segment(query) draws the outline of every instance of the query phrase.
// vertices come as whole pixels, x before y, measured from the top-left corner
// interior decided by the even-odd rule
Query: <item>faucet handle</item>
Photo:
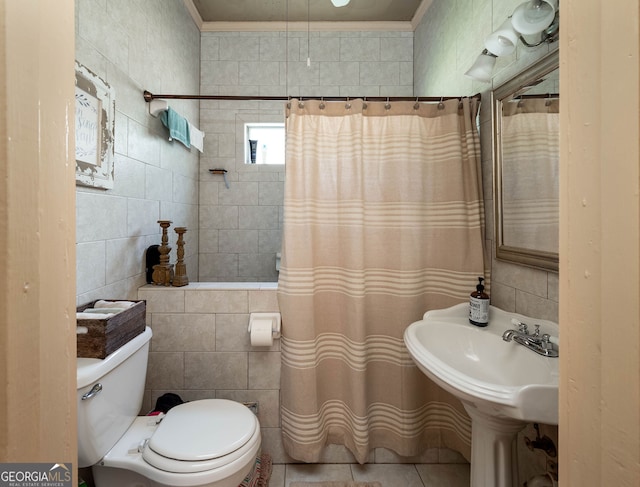
[[[528,325],[525,323],[519,323],[518,326],[519,326],[519,330],[521,333],[528,334]]]
[[[550,335],[546,333],[542,335],[541,347],[546,350],[553,349],[552,344],[550,340]]]
[[[533,325],[535,326],[534,336],[536,337],[540,336],[540,325],[538,324]]]

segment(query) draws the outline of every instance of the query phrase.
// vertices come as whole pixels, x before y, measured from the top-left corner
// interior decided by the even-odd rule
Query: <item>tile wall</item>
[[[279,407],[280,403],[280,343],[276,339],[272,347],[251,347],[247,330],[250,312],[278,312],[276,283],[193,283],[181,288],[163,287],[149,285],[139,288],[138,297],[147,301],[147,325],[153,329],[144,402],[141,413],[145,414],[152,409],[157,398],[166,392],[178,393],[184,400],[220,398],[259,403],[258,417],[261,423],[264,450],[272,455],[275,463],[295,462],[282,450]],[[461,455],[451,450],[429,450],[418,458],[403,458],[385,449],[377,449],[371,453],[370,463],[467,463]],[[333,445],[327,448],[321,463],[355,463],[353,456],[343,447]]]
[[[250,312],[278,312],[275,284],[248,283],[242,286],[193,283],[181,288],[168,288],[148,285],[139,289],[137,298],[147,300],[147,323],[153,330],[143,411],[148,412],[162,393],[171,392],[179,394],[185,401],[208,398],[223,398],[246,402],[259,401],[259,417],[265,440],[276,446],[268,449],[282,458],[279,448],[279,421],[280,342],[276,340],[272,348],[251,348],[247,330]]]
[[[487,252],[491,255],[491,277],[490,288],[492,304],[504,309],[539,318],[558,321],[558,274],[500,261],[495,259],[493,215],[493,169],[491,109],[490,93],[493,88],[497,87],[557,47],[557,43],[550,45],[544,44],[535,48],[527,48],[521,42],[513,55],[498,58],[492,83],[482,83],[463,76],[483,49],[485,37],[502,24],[522,0],[434,0],[415,32],[414,57],[414,75],[415,95],[428,96],[483,94],[480,118],[480,129],[485,203]]]
[[[201,44],[201,93],[215,95],[316,96],[413,96],[413,32],[405,32],[203,32]],[[200,281],[276,281],[275,254],[281,249],[285,165],[245,165],[244,122],[284,122],[284,102],[258,102],[202,101],[200,113],[202,127],[206,131],[205,150],[200,163],[200,240],[199,271]],[[211,168],[226,168],[230,187],[226,188],[223,177],[209,174]]]
[[[158,119],[151,116],[142,95],[144,89],[157,93],[198,93],[200,76],[200,33],[182,3],[171,0],[140,0],[136,2],[77,0],[75,4],[76,20],[76,60],[106,81],[115,90],[115,135],[114,188],[107,191],[78,186],[76,194],[77,288],[77,303],[82,304],[98,298],[135,298],[138,287],[145,283],[144,251],[150,245],[160,243],[160,229],[156,220],[168,219],[174,222],[169,234],[174,248],[172,260],[175,260],[175,226],[187,226],[185,254],[189,277],[197,280],[198,214],[198,152],[194,149],[189,150],[177,142],[169,142],[166,130]],[[170,105],[195,124],[199,124],[199,102],[177,100]]]

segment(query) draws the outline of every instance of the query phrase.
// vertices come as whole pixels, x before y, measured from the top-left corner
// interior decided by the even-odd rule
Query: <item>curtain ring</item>
[[[346,98],[345,109],[349,110],[350,108],[351,110],[351,104],[349,100],[349,97]]]
[[[364,111],[366,108],[367,110],[368,106],[366,99],[366,95],[363,99],[363,103],[362,107]]]
[[[442,110],[446,107],[445,106],[443,102],[444,97],[441,97],[440,101],[437,106],[438,110]]]
[[[288,96],[287,105],[286,103],[286,107],[289,111],[291,108],[291,96]]]
[[[385,108],[386,110],[390,110],[391,109],[391,105],[389,99],[389,97],[387,97],[387,102],[386,100]]]
[[[301,98],[298,103],[298,107],[299,109],[303,109],[304,107],[304,102],[302,98]]]
[[[416,100],[414,106],[413,105],[414,110],[418,110],[420,106],[419,101],[419,97],[416,97]]]
[[[517,108],[522,108],[524,104],[524,101],[522,97],[519,97],[518,101]]]
[[[319,108],[320,110],[324,110],[326,106],[324,102],[324,98],[322,97],[321,97],[321,101],[319,105]]]
[[[551,95],[552,94],[548,93],[547,96],[545,103],[545,106],[548,107],[552,104]]]

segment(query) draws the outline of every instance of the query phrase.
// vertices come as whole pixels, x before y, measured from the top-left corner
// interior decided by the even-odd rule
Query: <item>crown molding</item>
[[[302,32],[310,31],[317,32],[327,32],[350,31],[356,32],[373,31],[383,32],[388,31],[413,32],[417,27],[434,0],[422,0],[411,21],[398,21],[358,22],[354,21],[318,22],[286,22],[282,21],[276,22],[204,22],[192,0],[182,0],[196,26],[202,32],[279,32],[283,31]]]
[[[297,32],[305,32],[309,31],[318,32],[329,32],[348,31],[352,32],[367,31],[393,31],[412,32],[413,28],[411,22],[398,21],[390,22],[353,22],[349,21],[339,22],[291,22],[276,21],[272,22],[203,22],[200,28],[201,32],[280,32],[284,31]]]
[[[203,20],[193,2],[193,0],[182,0],[185,6],[192,18],[195,24],[202,33]]]
[[[418,27],[427,11],[432,4],[433,0],[422,0],[422,1],[413,17],[411,21],[412,28],[413,32]]]

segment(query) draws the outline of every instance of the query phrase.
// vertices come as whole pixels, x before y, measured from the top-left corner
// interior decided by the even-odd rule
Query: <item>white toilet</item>
[[[220,399],[199,400],[182,404],[169,410],[166,416],[138,416],[144,392],[149,344],[152,334],[148,326],[144,332],[104,359],[77,358],[78,433],[78,464],[80,468],[92,466],[96,487],[198,486],[203,487],[237,487],[253,467],[261,445],[260,427],[256,416],[245,406],[237,402]]]

